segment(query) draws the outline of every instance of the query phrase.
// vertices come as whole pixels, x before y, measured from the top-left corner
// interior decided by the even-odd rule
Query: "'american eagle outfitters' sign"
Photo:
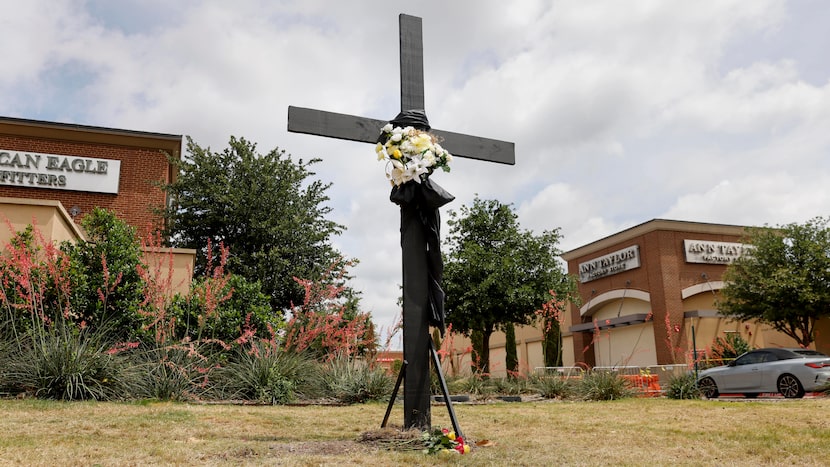
[[[639,245],[634,245],[579,264],[579,279],[582,284],[600,278],[640,267]]]
[[[22,152],[0,149],[0,186],[14,186],[117,194],[119,188],[120,160],[99,159],[86,157]]]

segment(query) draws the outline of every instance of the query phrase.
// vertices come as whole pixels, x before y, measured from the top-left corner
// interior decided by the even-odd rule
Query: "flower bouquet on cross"
[[[399,186],[410,181],[420,182],[427,179],[437,167],[449,173],[452,155],[441,146],[436,137],[428,132],[410,126],[400,127],[388,122],[381,130],[381,135],[376,147],[377,159],[387,161],[387,177],[393,185]]]

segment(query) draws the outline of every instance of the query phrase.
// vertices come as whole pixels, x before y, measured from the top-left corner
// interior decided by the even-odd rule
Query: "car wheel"
[[[804,389],[799,380],[795,376],[788,374],[784,374],[779,377],[777,385],[779,392],[786,398],[802,398],[805,393]]]
[[[713,399],[718,397],[719,393],[717,385],[713,379],[709,377],[705,377],[698,382],[698,387],[702,394],[708,399]]]
[[[759,393],[744,393],[744,397],[748,399],[754,399],[758,397],[759,397]]]

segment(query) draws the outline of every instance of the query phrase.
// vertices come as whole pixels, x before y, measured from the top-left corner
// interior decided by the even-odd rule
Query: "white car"
[[[806,393],[826,389],[830,381],[830,357],[814,350],[800,349],[763,348],[746,352],[727,365],[701,371],[698,376],[698,387],[706,398],[717,398],[721,393],[726,394],[740,393],[749,398],[756,397],[761,393],[780,393],[787,398],[801,398]]]

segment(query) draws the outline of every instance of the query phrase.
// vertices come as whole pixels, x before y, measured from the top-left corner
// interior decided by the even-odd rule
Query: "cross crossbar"
[[[383,120],[292,106],[289,106],[288,121],[288,131],[367,143],[375,143],[380,133],[380,128],[388,122]],[[511,165],[515,164],[515,152],[513,143],[492,139],[473,136],[447,131],[432,129],[431,133],[439,137],[442,146],[446,148],[453,156],[506,164]]]

